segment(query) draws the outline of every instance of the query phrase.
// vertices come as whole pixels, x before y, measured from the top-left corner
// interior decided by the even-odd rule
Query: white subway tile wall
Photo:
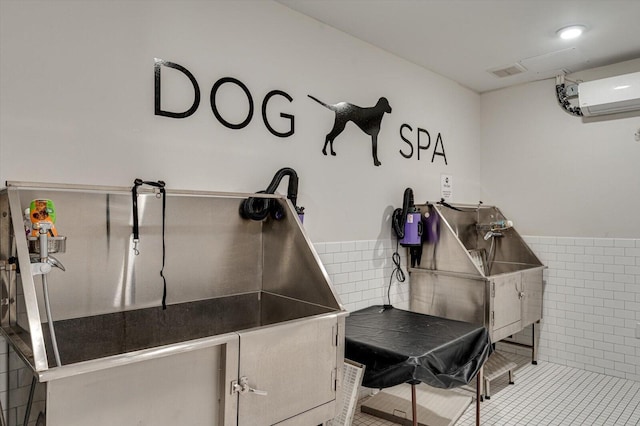
[[[543,237],[524,236],[525,240],[543,263],[548,267],[544,275],[545,282],[542,324],[538,359],[626,379],[640,381],[640,339],[637,335],[640,329],[640,239]],[[516,337],[517,341],[531,342],[531,330],[525,330]],[[514,351],[512,346],[501,345],[501,349]]]
[[[542,237],[524,236],[525,241],[548,268],[544,273],[545,287],[538,359],[585,370],[640,382],[640,339],[636,337],[640,322],[640,239]],[[395,249],[395,240],[377,241],[362,241],[319,243],[314,245],[345,307],[351,311],[375,304],[386,303],[386,291],[393,268],[391,257]],[[400,246],[402,265],[407,281],[399,284],[394,277],[391,289],[392,305],[408,310],[410,277],[406,271],[406,250]],[[531,328],[527,329],[515,336],[515,340],[525,343],[531,343]],[[530,351],[509,345],[500,345],[500,349],[530,356]]]
[[[348,311],[353,311],[373,305],[380,305],[388,303],[387,293],[391,279],[391,287],[389,293],[391,300],[391,304],[398,308],[409,309],[409,277],[406,267],[406,249],[400,246],[398,252],[401,258],[400,264],[406,280],[402,282],[398,281],[398,273],[394,272],[395,266],[392,260],[393,254],[396,250],[396,240],[366,240],[362,241],[315,243],[314,245],[342,303]]]

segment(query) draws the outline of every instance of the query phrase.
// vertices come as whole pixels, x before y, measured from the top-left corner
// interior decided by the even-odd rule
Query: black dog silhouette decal
[[[392,110],[386,98],[382,96],[374,107],[360,107],[346,102],[342,102],[333,105],[327,104],[312,96],[307,95],[312,99],[329,109],[335,112],[335,121],[332,129],[326,136],[324,146],[322,150],[323,154],[327,156],[327,144],[329,144],[331,155],[335,156],[336,154],[333,148],[333,143],[335,139],[345,128],[346,124],[350,121],[357,125],[365,134],[371,136],[373,161],[375,166],[382,165],[377,156],[377,138],[380,131],[381,123],[384,113],[391,113]]]

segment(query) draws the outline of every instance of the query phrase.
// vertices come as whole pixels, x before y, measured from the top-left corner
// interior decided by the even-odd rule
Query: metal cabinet
[[[336,407],[335,402],[338,383],[338,374],[337,353],[340,339],[338,327],[343,327],[334,318],[328,317],[301,324],[288,324],[266,330],[258,330],[239,333],[241,349],[239,367],[239,378],[247,377],[247,387],[239,396],[238,425],[270,425],[293,420],[298,424],[314,425],[319,424],[333,417]]]

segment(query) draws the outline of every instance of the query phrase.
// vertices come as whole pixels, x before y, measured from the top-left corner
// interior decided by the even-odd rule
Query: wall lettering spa
[[[201,97],[199,85],[195,77],[187,68],[175,63],[155,58],[154,70],[155,98],[155,115],[180,119],[189,117],[195,113],[199,106]],[[251,122],[254,112],[254,101],[251,92],[243,82],[233,77],[224,77],[219,79],[213,84],[210,94],[210,106],[215,117],[224,126],[231,129],[241,129],[245,127]],[[193,103],[187,110],[180,112],[164,110],[162,106],[162,83],[161,74],[162,66],[175,69],[187,77],[193,89]],[[248,109],[243,120],[234,123],[224,118],[223,114],[224,110],[223,106],[218,105],[218,91],[226,84],[234,85],[241,89],[248,103]],[[280,111],[280,117],[284,119],[284,128],[276,129],[269,121],[267,111],[270,101],[275,97],[283,97],[290,103],[294,100],[289,94],[281,90],[272,90],[265,95],[261,105],[262,119],[268,131],[275,136],[283,138],[293,135],[295,131],[295,116]]]
[[[401,139],[408,145],[410,150],[407,155],[402,149],[398,151],[404,158],[409,159],[413,157],[414,153],[414,145],[411,140],[414,139],[416,148],[415,151],[417,159],[420,160],[420,151],[427,150],[431,147],[431,136],[429,132],[430,131],[417,127],[415,136],[413,136],[413,129],[409,124],[403,123],[400,127],[399,131]],[[444,145],[441,133],[438,133],[433,148],[433,152],[431,158],[431,163],[433,163],[436,156],[441,156],[446,166],[448,164],[444,148]],[[426,138],[426,146],[424,144]],[[441,150],[437,150],[439,146]]]

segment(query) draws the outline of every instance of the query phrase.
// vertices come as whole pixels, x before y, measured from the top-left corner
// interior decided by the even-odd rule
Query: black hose
[[[267,218],[270,214],[276,219],[281,219],[284,215],[284,211],[275,199],[254,197],[249,197],[241,202],[239,211],[242,218],[261,221]],[[257,194],[274,194],[284,177],[288,176],[289,178],[287,193],[287,198],[291,200],[292,204],[296,207],[299,178],[294,169],[286,167],[277,171],[266,190],[257,192]]]
[[[287,194],[287,198],[291,200],[295,208],[297,201],[298,185],[299,179],[295,170],[289,167],[285,167],[277,171],[269,185],[266,190],[266,193],[270,194],[274,194],[277,188],[285,176],[289,177],[288,187]]]
[[[441,199],[437,204],[441,205],[450,209],[461,212],[464,212],[465,210],[458,208],[447,203],[444,198],[441,198]],[[470,211],[477,211],[477,209],[473,209],[475,210],[467,210]]]
[[[266,219],[271,209],[271,205],[272,199],[264,198],[251,197],[242,201],[240,205],[240,214],[243,218],[252,220],[259,221]],[[265,193],[265,191],[260,191],[257,193]]]

